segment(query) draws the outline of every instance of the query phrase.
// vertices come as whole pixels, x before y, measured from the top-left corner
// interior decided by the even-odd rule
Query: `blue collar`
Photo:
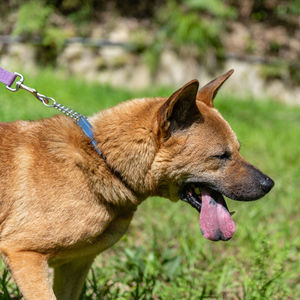
[[[95,140],[93,134],[92,126],[89,121],[88,121],[86,117],[82,116],[77,122],[78,126],[80,126],[83,132],[86,136],[90,138],[91,142],[95,149],[101,157],[101,158],[105,160],[105,159],[101,151],[97,146],[98,144]]]
[[[97,151],[101,158],[105,161],[107,166],[114,175],[119,178],[120,181],[134,194],[135,194],[134,190],[132,188],[123,177],[120,173],[120,172],[116,170],[109,164],[108,163],[105,158],[101,151],[97,146],[98,144],[95,140],[93,134],[92,126],[85,116],[81,115],[81,116],[77,121],[78,126],[80,126],[83,132],[91,141],[92,145],[93,145],[95,150]]]

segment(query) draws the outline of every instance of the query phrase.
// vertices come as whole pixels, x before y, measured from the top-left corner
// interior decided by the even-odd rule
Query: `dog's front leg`
[[[48,270],[47,259],[45,255],[39,253],[26,251],[21,251],[17,252],[11,253],[6,253],[6,260],[8,263],[12,273],[12,275],[18,286],[25,300],[54,300],[56,299],[51,287],[48,277]]]
[[[84,283],[85,279],[93,261],[95,256],[89,257],[83,257],[58,266],[54,268],[54,287],[53,287],[57,300],[74,300],[78,299]]]

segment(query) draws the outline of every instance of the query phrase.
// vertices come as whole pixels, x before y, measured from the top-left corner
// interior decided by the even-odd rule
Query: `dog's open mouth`
[[[179,194],[180,199],[188,203],[195,208],[200,212],[199,222],[201,231],[204,237],[210,240],[215,241],[221,240],[225,241],[230,239],[233,235],[235,231],[235,224],[231,217],[231,213],[229,212],[225,201],[223,195],[216,191],[207,188],[198,183],[185,183],[181,188]]]

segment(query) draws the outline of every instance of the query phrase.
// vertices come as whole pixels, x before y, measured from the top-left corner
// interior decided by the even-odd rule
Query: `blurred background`
[[[233,217],[237,230],[231,241],[214,243],[203,239],[199,228],[197,211],[181,201],[172,204],[166,199],[152,198],[141,204],[126,235],[116,245],[99,256],[95,262],[86,282],[80,299],[90,300],[107,299],[228,299],[265,300],[300,299],[300,146],[300,0],[151,0],[84,0],[0,0],[0,66],[12,72],[17,71],[25,76],[25,84],[83,114],[90,115],[123,101],[137,97],[168,96],[187,81],[197,78],[201,85],[234,67],[235,72],[219,92],[214,105],[232,126],[242,144],[241,153],[249,161],[275,180],[275,188],[260,201],[250,202],[227,201],[230,211],[236,211]],[[31,95],[23,91],[12,93],[0,86],[0,121],[33,120],[51,116],[57,112],[43,106]],[[0,262],[0,299],[22,299],[20,294],[3,263]]]
[[[1,15],[0,26],[0,62],[3,67],[20,66],[24,69],[32,70],[38,67],[50,66],[92,81],[107,82],[113,85],[140,88],[155,84],[177,86],[193,78],[198,78],[203,84],[213,76],[231,68],[235,68],[234,80],[229,81],[227,87],[230,92],[235,91],[241,96],[269,97],[281,101],[300,104],[299,94],[300,72],[300,0],[209,0],[154,0],[150,1],[136,0],[84,0],[23,0],[0,0]]]

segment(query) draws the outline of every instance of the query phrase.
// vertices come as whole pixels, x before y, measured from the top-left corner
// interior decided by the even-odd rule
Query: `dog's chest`
[[[112,221],[102,233],[95,237],[70,249],[65,249],[59,252],[49,260],[49,265],[52,266],[58,265],[77,258],[91,256],[95,256],[105,250],[112,246],[124,235],[128,228],[132,219],[133,213],[131,213],[124,216],[117,217]]]
[[[90,248],[90,245],[87,247],[92,249],[90,251],[95,253],[95,254],[99,253],[112,246],[125,234],[129,226],[132,219],[133,213],[132,214],[116,218],[115,220],[111,222],[104,232],[102,233],[94,239]]]

